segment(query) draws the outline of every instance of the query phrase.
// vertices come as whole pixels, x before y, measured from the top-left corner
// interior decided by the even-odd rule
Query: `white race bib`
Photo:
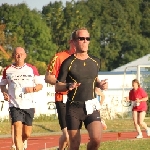
[[[23,91],[22,93],[22,88],[20,87],[16,87],[15,90],[15,99],[19,99],[17,100],[21,99],[19,100],[23,99],[24,95]]]
[[[97,98],[94,99],[85,101],[85,105],[87,113],[88,114],[86,115],[91,114],[94,112],[92,111],[100,110],[101,107],[99,102],[98,102]]]
[[[63,95],[63,103],[65,104],[67,101],[67,95]]]

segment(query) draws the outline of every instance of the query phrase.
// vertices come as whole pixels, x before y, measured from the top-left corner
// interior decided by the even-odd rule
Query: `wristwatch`
[[[34,86],[33,91],[34,92],[36,92],[36,88]]]
[[[56,83],[59,83],[59,80],[56,80]]]

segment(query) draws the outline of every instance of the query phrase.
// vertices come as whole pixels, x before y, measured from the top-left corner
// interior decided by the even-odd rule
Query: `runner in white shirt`
[[[14,57],[15,63],[5,68],[3,72],[3,76],[0,83],[1,89],[1,93],[2,91],[5,100],[9,102],[10,115],[12,120],[12,124],[14,125],[14,140],[16,148],[16,150],[23,150],[23,142],[29,138],[31,134],[32,129],[32,125],[34,114],[34,102],[33,93],[38,91],[42,89],[42,82],[40,79],[39,74],[35,66],[33,66],[24,62],[26,55],[25,50],[21,47],[17,47],[14,51],[12,56]],[[6,85],[8,85],[8,89],[7,91]]]

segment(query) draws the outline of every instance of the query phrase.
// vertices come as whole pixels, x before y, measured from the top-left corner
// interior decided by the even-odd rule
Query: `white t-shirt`
[[[3,76],[1,80],[0,85],[7,85],[8,83],[8,92],[10,99],[9,103],[9,107],[13,107],[13,106],[21,109],[25,109],[34,108],[34,93],[25,93],[25,87],[33,87],[37,84],[42,84],[42,82],[40,79],[39,74],[35,66],[30,65],[25,63],[22,67],[17,67],[13,65],[13,64],[5,68],[3,72]]]

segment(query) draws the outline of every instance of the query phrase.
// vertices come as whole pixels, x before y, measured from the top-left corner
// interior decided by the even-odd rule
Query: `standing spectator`
[[[132,101],[133,106],[132,111],[133,119],[135,128],[138,133],[139,134],[135,137],[137,138],[143,138],[142,132],[141,131],[140,126],[144,128],[146,131],[147,132],[147,136],[150,136],[150,128],[147,127],[147,125],[144,121],[147,109],[147,104],[148,96],[144,89],[141,88],[140,85],[139,81],[136,79],[135,78],[132,82],[132,86],[133,88],[134,89],[130,90],[129,95],[129,100]]]

